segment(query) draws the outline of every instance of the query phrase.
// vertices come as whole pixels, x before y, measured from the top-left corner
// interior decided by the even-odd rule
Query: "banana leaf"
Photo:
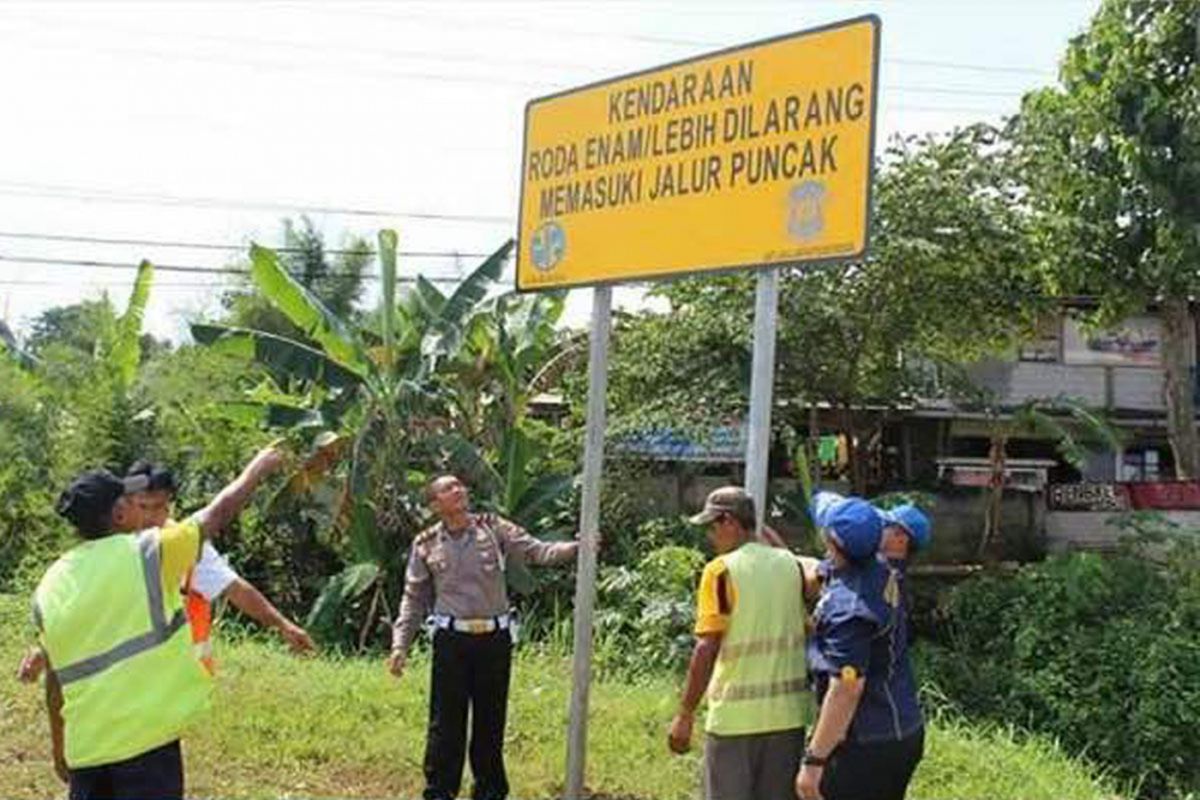
[[[141,337],[145,310],[148,303],[153,276],[153,265],[148,261],[142,261],[139,265],[127,308],[117,323],[115,330],[115,336],[108,356],[109,362],[122,385],[127,387],[131,385],[136,377],[141,357]]]
[[[389,368],[392,364],[395,356],[394,345],[396,314],[395,296],[397,271],[396,265],[397,235],[394,230],[380,230],[378,237],[378,247],[381,270],[382,308],[382,326],[383,346],[386,354],[385,363]]]
[[[322,352],[289,339],[264,332],[218,325],[197,323],[190,326],[194,340],[215,350],[259,363],[280,374],[330,387],[356,387],[364,382],[365,374],[349,367]]]
[[[343,623],[347,612],[347,607],[371,588],[381,576],[380,567],[374,563],[357,563],[328,579],[307,617],[306,625],[315,631],[328,632],[336,631]]]
[[[251,272],[256,284],[266,298],[309,337],[318,343],[329,356],[358,374],[366,376],[370,369],[370,361],[355,333],[348,328],[284,268],[275,252],[254,244],[251,248]]]
[[[487,294],[489,286],[499,279],[504,265],[514,246],[514,241],[509,239],[458,285],[453,293],[446,301],[441,310],[439,322],[444,329],[454,329],[461,328],[467,316]]]

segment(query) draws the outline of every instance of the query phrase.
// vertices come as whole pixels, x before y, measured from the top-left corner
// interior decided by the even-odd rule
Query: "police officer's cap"
[[[882,537],[883,521],[875,507],[861,498],[849,497],[840,501],[817,506],[815,510],[815,521],[826,536],[830,538],[849,559],[856,561],[868,558],[877,552]]]
[[[915,549],[920,550],[925,548],[931,540],[932,526],[929,517],[914,504],[907,503],[883,512],[885,525],[894,524],[904,529],[908,535]]]

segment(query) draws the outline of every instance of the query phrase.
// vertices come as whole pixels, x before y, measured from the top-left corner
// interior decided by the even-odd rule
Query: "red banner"
[[[1167,481],[1164,482],[1130,483],[1124,484],[1133,509],[1179,510],[1200,510],[1200,481]]]

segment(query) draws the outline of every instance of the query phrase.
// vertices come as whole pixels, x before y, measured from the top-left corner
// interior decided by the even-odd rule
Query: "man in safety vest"
[[[213,617],[212,605],[223,596],[237,609],[266,628],[276,631],[295,653],[315,652],[316,647],[308,633],[284,615],[252,584],[240,576],[210,542],[204,541],[200,558],[184,579],[185,610],[191,630],[195,653],[211,674],[215,671],[211,642]],[[149,481],[149,488],[137,496],[142,510],[144,527],[161,527],[169,524],[171,509],[178,486],[171,471],[139,460],[128,471],[127,476],[145,475]]]
[[[209,541],[204,541],[198,561],[185,577],[183,583],[184,609],[191,632],[194,653],[211,675],[215,673],[215,662],[212,649],[213,605],[219,598],[226,597],[233,606],[266,628],[276,630],[295,653],[315,652],[316,646],[307,632],[284,615],[252,584],[239,575]],[[172,524],[171,513],[177,487],[173,472],[140,459],[126,473],[127,478],[143,476],[149,481],[146,490],[134,494],[141,511],[141,528],[163,528]],[[18,679],[27,683],[36,682],[45,666],[45,653],[38,647],[33,647],[24,658],[18,670]]]
[[[718,554],[704,569],[698,590],[697,637],[679,710],[669,729],[669,747],[676,753],[684,753],[690,745],[695,711],[706,691],[708,698],[705,751],[705,793],[708,800],[783,800],[792,796],[793,780],[804,752],[805,730],[815,708],[808,688],[805,649],[804,567],[790,552],[761,542],[755,535],[756,519],[754,501],[741,487],[722,487],[709,494],[702,512],[690,519],[694,524],[709,525],[708,538]]]
[[[103,469],[81,474],[60,497],[57,509],[86,541],[59,558],[45,573],[34,594],[33,615],[48,662],[46,688],[56,772],[70,784],[70,800],[99,800],[103,798],[173,799],[183,797],[183,767],[179,739],[186,727],[208,706],[211,681],[192,653],[178,586],[201,552],[201,543],[225,527],[247,503],[255,488],[284,462],[280,451],[268,447],[256,455],[234,482],[225,487],[209,505],[186,520],[143,530],[143,515],[136,496],[150,485],[145,475],[122,479]]]

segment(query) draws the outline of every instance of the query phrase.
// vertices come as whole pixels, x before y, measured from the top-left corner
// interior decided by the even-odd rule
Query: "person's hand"
[[[668,733],[668,744],[671,751],[676,754],[684,754],[690,749],[694,717],[693,713],[681,712],[676,715],[671,724]]]
[[[250,464],[250,469],[261,479],[279,470],[287,462],[287,454],[277,445],[273,444],[262,449],[255,455]]]
[[[280,634],[294,654],[315,653],[317,648],[310,636],[304,629],[289,621],[280,628]]]
[[[820,785],[824,770],[822,766],[803,765],[796,778],[795,785],[796,794],[799,800],[823,800],[820,790]]]
[[[19,666],[17,673],[18,680],[24,683],[33,683],[37,681],[46,665],[46,657],[44,651],[37,646],[29,650],[23,658]]]
[[[393,650],[388,659],[387,664],[390,674],[397,678],[402,677],[406,663],[406,654],[398,650]]]
[[[598,553],[602,550],[603,544],[603,536],[602,532],[598,531],[595,534],[593,541],[594,541],[593,551]],[[585,546],[585,542],[582,533],[578,533],[575,540],[576,548],[575,555],[578,556],[579,551]]]

